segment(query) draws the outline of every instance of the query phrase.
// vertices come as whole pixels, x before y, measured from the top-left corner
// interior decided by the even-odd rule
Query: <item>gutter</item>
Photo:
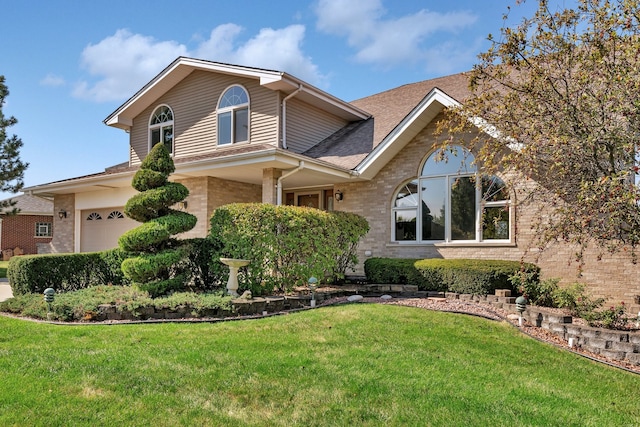
[[[295,96],[303,90],[303,85],[299,84],[298,88],[293,92],[285,97],[282,102],[282,149],[288,149],[287,145],[286,130],[287,129],[286,124],[286,110],[287,100]]]
[[[277,200],[276,205],[281,207],[282,203],[282,181],[286,178],[302,170],[305,166],[304,161],[300,161],[298,167],[294,169],[289,171],[277,179]]]

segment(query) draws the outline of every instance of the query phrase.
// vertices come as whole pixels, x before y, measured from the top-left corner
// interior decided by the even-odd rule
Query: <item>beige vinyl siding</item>
[[[174,115],[174,157],[179,158],[205,154],[216,150],[217,132],[216,110],[218,101],[223,91],[233,84],[240,84],[249,92],[251,121],[250,126],[250,143],[278,143],[278,93],[260,86],[258,81],[202,71],[195,71],[136,117],[131,133],[131,164],[139,164],[148,152],[148,122],[150,116],[157,106],[165,104],[172,108]]]
[[[286,114],[286,136],[288,149],[297,153],[302,153],[334,133],[345,126],[348,122],[340,118],[320,109],[293,98],[287,101]]]

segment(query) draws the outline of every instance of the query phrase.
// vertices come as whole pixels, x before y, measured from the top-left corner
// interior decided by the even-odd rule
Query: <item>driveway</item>
[[[0,302],[13,297],[12,291],[7,279],[0,279]]]

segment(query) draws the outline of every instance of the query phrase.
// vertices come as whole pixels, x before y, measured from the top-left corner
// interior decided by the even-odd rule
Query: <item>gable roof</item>
[[[132,127],[134,118],[164,94],[194,71],[199,70],[254,79],[259,81],[261,85],[275,91],[281,91],[287,95],[295,91],[299,91],[296,96],[307,103],[317,106],[349,121],[366,119],[369,115],[359,108],[321,90],[295,77],[284,72],[222,63],[186,57],[179,57],[168,66],[103,121],[107,125],[127,130]]]
[[[105,120],[106,124],[126,129],[138,110],[143,109],[193,71],[205,69],[210,71],[260,79],[260,83],[275,90],[300,91],[297,95],[317,103],[324,103],[323,108],[337,109],[350,123],[302,154],[264,144],[251,144],[204,155],[176,159],[176,178],[186,178],[203,174],[258,184],[262,182],[262,168],[273,168],[287,170],[297,167],[301,162],[305,164],[304,172],[296,174],[294,178],[298,186],[329,185],[355,179],[372,179],[385,164],[397,154],[446,107],[458,105],[469,97],[468,76],[464,73],[408,84],[348,103],[344,102],[285,73],[269,70],[231,65],[180,57]],[[137,168],[126,163],[107,168],[103,172],[27,188],[24,192],[49,196],[59,194],[129,186],[131,178]]]
[[[305,155],[330,162],[355,171],[363,178],[370,179],[420,131],[446,107],[458,105],[464,102],[470,94],[467,74],[460,73],[452,75],[405,85],[354,101],[351,104],[372,114],[372,118],[359,123],[349,125],[305,152]]]

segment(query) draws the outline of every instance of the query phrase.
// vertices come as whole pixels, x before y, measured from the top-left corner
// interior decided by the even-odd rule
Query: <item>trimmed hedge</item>
[[[509,278],[513,275],[522,271],[526,271],[536,276],[539,276],[539,268],[533,264],[516,261],[461,259],[424,259],[420,260],[408,259],[370,258],[365,263],[365,271],[368,281],[378,283],[407,284],[417,285],[421,291],[445,291],[468,294],[486,295],[494,293],[496,289],[508,289],[515,290]]]
[[[369,228],[366,220],[359,215],[342,212],[329,212],[311,208],[250,203],[225,205],[215,210],[211,218],[211,226],[210,235],[215,245],[221,248],[212,261],[222,267],[223,274],[228,275],[228,269],[219,262],[220,257],[247,259],[251,260],[251,264],[241,270],[241,289],[249,288],[255,295],[271,292],[275,289],[289,289],[295,286],[306,284],[310,277],[337,279],[344,278],[345,270],[357,262],[355,251],[358,241],[365,235]]]
[[[422,272],[416,268],[416,263],[420,259],[411,259],[375,258],[366,259],[364,266],[365,274],[369,282],[381,284],[401,284],[414,285],[423,291],[446,291],[441,280],[431,280],[427,277],[423,276]]]
[[[120,266],[123,260],[127,258],[127,254],[119,249],[113,249],[108,251],[88,253],[38,255],[26,255],[11,258],[7,274],[14,295],[20,295],[30,293],[41,293],[47,288],[52,287],[58,292],[73,291],[99,285],[109,284],[118,285],[129,284],[122,272]]]

